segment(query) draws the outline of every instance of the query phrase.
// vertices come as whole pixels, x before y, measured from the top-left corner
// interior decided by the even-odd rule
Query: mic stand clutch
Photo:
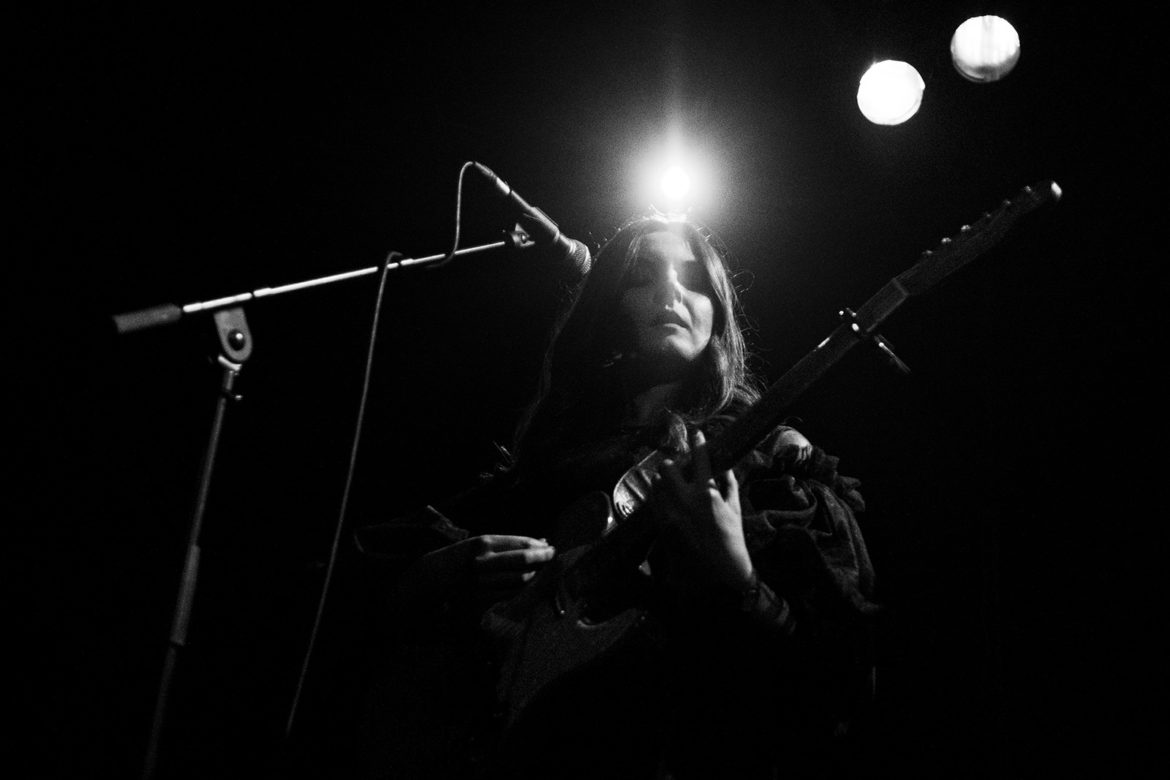
[[[179,650],[185,645],[198,574],[200,552],[199,539],[220,437],[228,404],[242,398],[234,392],[235,382],[244,363],[252,353],[252,341],[242,307],[219,310],[213,314],[220,349],[217,361],[222,368],[220,388],[210,433],[202,464],[197,496],[190,523],[184,563],[173,614],[167,649],[157,693],[150,738],[145,757],[142,777],[146,780],[153,778],[158,759],[158,749]]]

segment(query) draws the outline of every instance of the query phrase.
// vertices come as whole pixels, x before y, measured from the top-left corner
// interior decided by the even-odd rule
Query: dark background
[[[1158,356],[1154,228],[1165,221],[1153,144],[1152,27],[1068,3],[723,2],[569,3],[550,1],[334,9],[87,4],[26,13],[11,26],[9,192],[15,196],[7,383],[12,394],[11,583],[21,746],[11,776],[126,776],[139,771],[218,382],[209,318],[117,337],[110,315],[163,303],[186,303],[374,265],[391,249],[421,257],[451,246],[458,169],[469,159],[488,165],[590,246],[645,206],[636,169],[660,145],[672,116],[716,169],[721,187],[697,211],[734,251],[761,373],[773,380],[832,330],[838,308],[857,305],[926,250],[1033,181],[1056,179],[1065,198],[1027,217],[1010,237],[931,296],[909,302],[883,329],[914,373],[901,378],[867,350],[856,350],[799,405],[804,431],[862,480],[869,507],[864,524],[887,610],[880,627],[877,717],[864,746],[874,772],[1008,777],[1058,765],[1141,774],[1163,677],[1146,663],[1155,591],[1146,581],[1163,547],[1153,507],[1161,426],[1153,401]],[[245,399],[229,411],[203,533],[201,578],[163,742],[162,776],[260,776],[290,755],[282,736],[338,519],[376,290],[375,276],[248,305],[255,350],[236,386]],[[467,485],[490,464],[531,393],[559,281],[538,258],[491,253],[435,270],[395,274],[388,281],[348,524],[395,515]],[[365,642],[374,611],[344,546],[294,740],[311,755],[301,766],[347,766],[358,692],[379,661]],[[949,36],[969,14],[1004,15],[1021,32],[1022,59],[1004,81],[976,86],[949,64]],[[856,82],[872,60],[909,60],[927,81],[922,110],[904,126],[875,127],[856,111]],[[469,175],[463,191],[463,245],[495,241],[508,220],[482,181]]]

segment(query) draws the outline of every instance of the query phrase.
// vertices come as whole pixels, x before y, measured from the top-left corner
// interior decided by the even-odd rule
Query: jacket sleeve
[[[400,516],[361,525],[354,531],[353,541],[360,554],[374,560],[380,560],[398,566],[405,566],[430,552],[478,534],[507,532],[504,519],[513,513],[510,507],[513,477],[508,471],[498,470],[491,473],[484,473],[468,488],[442,500],[416,509]]]
[[[763,583],[789,602],[796,620],[822,615],[873,614],[874,573],[857,517],[865,508],[858,480],[837,473],[838,459],[813,445],[792,428],[780,428],[737,467],[745,533],[753,562]]]
[[[448,577],[454,595],[433,600],[423,598],[409,586],[416,581],[416,565],[421,565],[428,554],[450,546],[481,533],[484,526],[490,528],[499,510],[498,497],[504,491],[503,476],[496,474],[483,474],[473,486],[446,499],[391,518],[358,526],[351,537],[358,554],[358,566],[380,614],[389,619],[386,626],[402,634],[423,636],[453,631],[463,622],[469,622],[463,612],[470,608],[458,595],[463,592],[459,582]]]
[[[874,572],[857,517],[865,508],[858,480],[839,474],[837,458],[812,445],[794,429],[781,427],[736,469],[741,473],[741,508],[751,558],[762,586],[755,619],[758,624],[773,614],[772,634],[783,634],[782,651],[772,662],[800,672],[788,675],[788,695],[802,702],[806,717],[815,717],[833,729],[842,730],[864,710],[873,695],[873,626],[878,607],[874,600]]]

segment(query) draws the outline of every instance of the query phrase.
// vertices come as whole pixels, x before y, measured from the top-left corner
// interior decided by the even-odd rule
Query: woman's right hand
[[[468,600],[480,609],[513,596],[546,564],[554,558],[555,550],[546,540],[514,535],[484,535],[469,538],[427,554],[403,574],[399,596],[407,602],[404,606],[413,609],[437,608],[448,602]]]
[[[471,596],[485,605],[509,598],[515,595],[533,578],[540,568],[553,559],[556,551],[546,540],[523,536],[485,535],[471,538],[459,543],[470,547],[471,583]]]

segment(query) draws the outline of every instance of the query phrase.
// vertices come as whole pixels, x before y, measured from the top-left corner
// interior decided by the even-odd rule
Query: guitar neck
[[[910,296],[898,279],[894,277],[862,306],[855,315],[842,321],[830,335],[789,369],[781,378],[771,385],[758,402],[728,425],[707,447],[714,471],[726,471],[741,459],[779,424],[794,402],[855,346],[864,340]]]
[[[1023,216],[1045,204],[1059,201],[1062,191],[1054,181],[1046,180],[1022,188],[1015,198],[1004,201],[995,212],[985,214],[973,224],[964,226],[954,237],[945,238],[935,249],[924,252],[917,263],[889,281],[854,314],[845,320],[820,344],[798,362],[767,390],[762,398],[707,445],[713,469],[720,471],[731,468],[777,425],[794,402],[857,344],[874,336],[874,330],[908,298],[922,294],[981,255],[1000,241]]]

